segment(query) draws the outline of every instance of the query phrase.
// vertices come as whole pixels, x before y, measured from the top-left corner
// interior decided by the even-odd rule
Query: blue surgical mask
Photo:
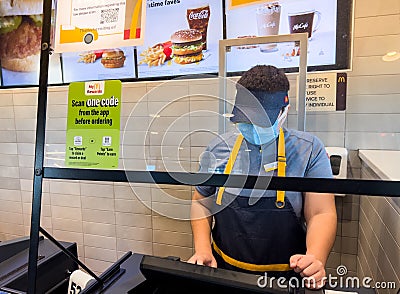
[[[245,139],[250,143],[256,145],[261,145],[269,143],[273,141],[278,137],[278,133],[276,130],[276,126],[278,121],[276,121],[273,126],[269,127],[262,127],[255,125],[247,123],[237,123],[237,127]]]
[[[267,144],[277,139],[279,135],[279,130],[281,126],[286,118],[287,112],[287,107],[284,112],[280,116],[271,127],[261,127],[253,124],[245,123],[237,123],[236,125],[238,129],[246,140],[250,143],[256,145],[262,145]]]

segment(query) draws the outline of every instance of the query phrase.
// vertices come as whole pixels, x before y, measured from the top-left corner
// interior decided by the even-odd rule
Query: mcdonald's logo
[[[346,108],[347,85],[347,74],[345,73],[338,73],[337,76],[336,98],[336,110],[345,110]]]
[[[105,82],[103,81],[99,81],[97,82],[85,82],[85,94],[90,96],[91,95],[103,95],[104,93]]]

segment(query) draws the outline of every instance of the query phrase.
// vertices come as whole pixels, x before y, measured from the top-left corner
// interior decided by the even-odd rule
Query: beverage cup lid
[[[276,2],[271,2],[265,3],[257,7],[256,12],[262,14],[266,14],[268,13],[272,14],[274,11],[279,10],[280,10],[281,4],[280,6],[279,2],[275,1]]]
[[[196,9],[209,6],[209,2],[200,2],[194,6],[190,6],[186,8],[188,9]]]

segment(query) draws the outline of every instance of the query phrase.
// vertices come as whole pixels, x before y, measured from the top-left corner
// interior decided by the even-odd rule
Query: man
[[[287,278],[296,275],[309,278],[313,282],[307,287],[320,288],[324,283],[325,265],[336,235],[337,218],[333,194],[303,193],[299,192],[206,187],[197,186],[192,198],[192,229],[194,237],[195,253],[187,262],[259,274],[266,272],[271,276],[283,276]],[[213,140],[207,148],[206,156],[200,162],[200,171],[209,171],[211,166],[214,171],[223,171],[227,174],[238,173],[264,176],[321,177],[331,178],[332,174],[329,160],[323,145],[319,139],[308,133],[287,129],[283,125],[290,107],[288,98],[289,82],[284,72],[272,66],[258,65],[245,72],[238,82],[236,98],[231,119],[239,132],[229,132]],[[212,229],[213,217],[215,222]]]

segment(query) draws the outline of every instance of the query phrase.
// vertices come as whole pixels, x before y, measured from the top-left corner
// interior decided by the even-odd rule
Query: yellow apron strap
[[[231,257],[230,257],[221,251],[221,249],[217,246],[215,242],[213,241],[212,245],[213,245],[214,250],[219,254],[224,261],[233,266],[250,271],[260,272],[273,271],[287,271],[291,270],[289,264],[277,264],[261,265],[248,263],[239,261]]]
[[[224,171],[224,174],[230,174],[232,170],[238,154],[241,145],[244,138],[242,134],[239,134],[236,140],[229,158]],[[225,187],[220,187],[217,195],[216,204],[221,206],[222,202],[222,196],[225,190]]]
[[[285,143],[284,134],[282,129],[281,127],[279,132],[278,147],[278,170],[277,175],[280,177],[285,177],[286,175],[286,164],[285,147]],[[284,200],[285,196],[285,191],[277,191],[276,207],[277,206],[278,208],[282,208],[286,205]]]

